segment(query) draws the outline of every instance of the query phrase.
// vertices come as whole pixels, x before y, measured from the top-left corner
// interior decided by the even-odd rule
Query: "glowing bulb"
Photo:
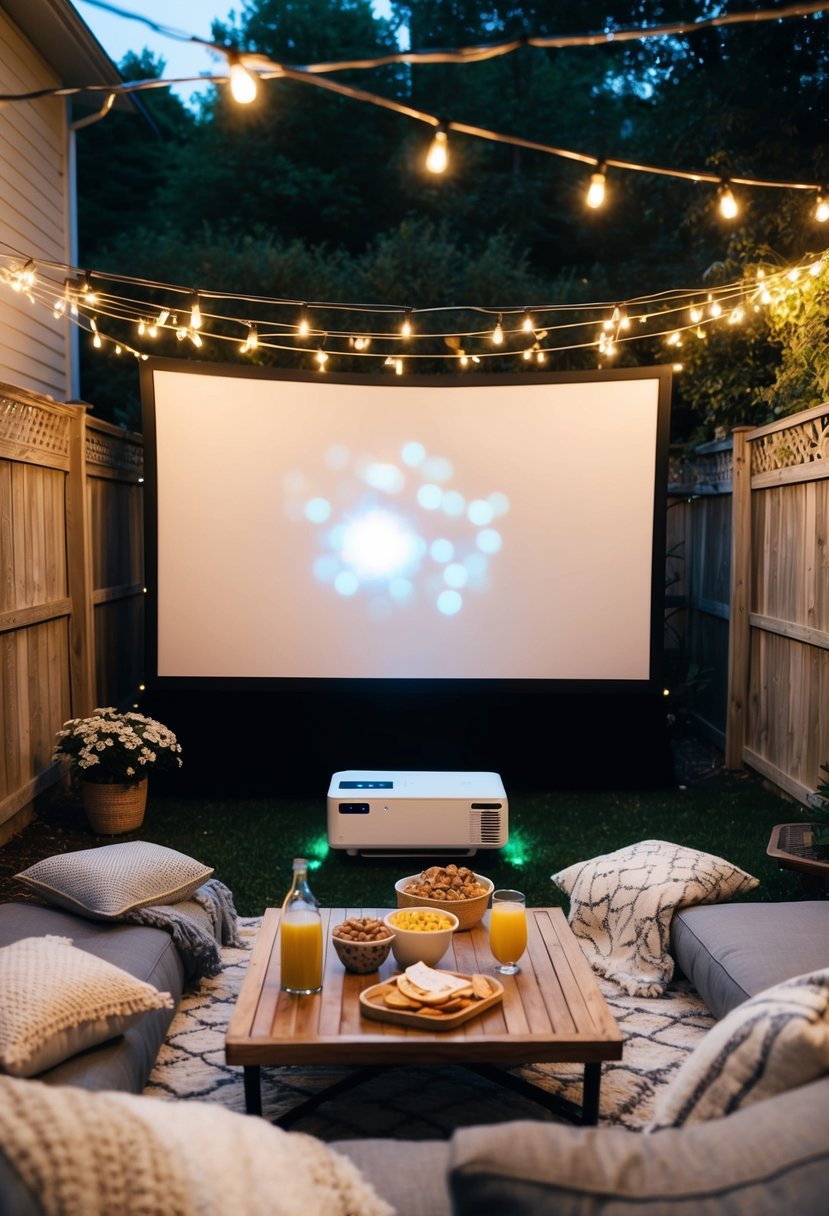
[[[156,322],[157,325],[162,326],[166,323],[170,315],[169,310],[163,308],[159,313]]]
[[[157,327],[155,323],[151,323],[147,329],[148,336],[151,338],[155,338],[158,332]]]
[[[307,337],[310,331],[310,326],[308,317],[307,306],[303,306],[303,307],[297,327],[297,332],[300,337]]]
[[[448,139],[446,130],[440,126],[436,132],[426,157],[426,169],[435,174],[442,174],[448,166]]]
[[[526,348],[523,353],[523,357],[525,361],[530,361],[532,358],[533,352],[531,348]]]
[[[712,318],[717,318],[721,316],[722,312],[722,308],[719,302],[715,300],[711,300],[709,307],[709,313]]]
[[[703,314],[703,310],[697,305],[693,305],[689,311],[689,316],[692,323],[697,324],[702,320]]]
[[[197,330],[202,326],[202,319],[198,294],[197,292],[193,292],[191,297],[190,314],[190,329]]]
[[[733,325],[740,324],[744,318],[744,311],[742,307],[738,305],[733,309],[729,315],[729,323]]]
[[[797,282],[800,276],[800,269],[797,267],[792,267],[789,271],[787,275],[788,280],[793,283]]]
[[[362,335],[358,335],[350,338],[350,345],[356,350],[361,352],[367,350],[370,345],[370,339]]]
[[[97,304],[97,296],[92,288],[89,274],[85,273],[81,282],[81,288],[84,298],[84,303],[92,307]]]
[[[137,332],[139,336],[144,336],[146,329],[146,325],[143,319],[138,321],[137,328]]]
[[[465,352],[461,351],[458,357],[461,367],[468,367],[469,359]]]
[[[317,350],[315,358],[321,370],[324,369],[329,357],[327,353],[321,348]]]
[[[195,347],[199,349],[203,346],[203,342],[198,330],[191,330],[189,334],[190,339]]]
[[[400,357],[395,360],[395,375],[402,375],[404,371],[404,366],[403,361]]]
[[[534,322],[528,310],[525,310],[522,322],[522,329],[525,334],[533,333],[534,328]]]
[[[404,319],[399,330],[402,338],[407,339],[412,335],[411,313],[411,309],[407,309],[405,315]]]
[[[821,190],[818,194],[814,212],[814,218],[816,222],[823,223],[829,220],[829,200],[825,191]]]
[[[599,165],[590,177],[589,185],[586,197],[586,205],[593,209],[596,209],[602,206],[605,200],[606,190],[606,175],[603,166]]]
[[[727,219],[732,219],[737,216],[739,209],[729,184],[723,181],[718,190],[720,212],[723,217]]]
[[[809,268],[809,274],[814,277],[816,277],[820,274],[822,267],[822,261],[819,259],[813,262]]]
[[[240,104],[248,104],[254,101],[257,94],[257,80],[244,66],[237,56],[228,56],[230,88],[234,100]]]
[[[539,364],[543,364],[546,360],[546,353],[543,349],[538,348],[536,352],[536,360]]]
[[[669,346],[679,347],[682,343],[681,335],[679,331],[673,331],[666,340]]]
[[[494,345],[499,346],[503,344],[504,336],[502,325],[502,317],[499,315],[496,325],[493,331],[491,339]]]

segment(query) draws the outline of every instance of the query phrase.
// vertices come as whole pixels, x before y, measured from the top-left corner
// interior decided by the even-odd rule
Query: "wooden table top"
[[[226,1037],[226,1061],[235,1065],[333,1064],[353,1066],[407,1064],[486,1064],[517,1065],[535,1062],[598,1062],[622,1058],[622,1036],[561,908],[528,908],[528,947],[516,976],[497,976],[505,988],[503,1001],[452,1030],[434,1032],[389,1024],[362,1017],[359,1005],[359,992],[398,973],[391,953],[379,971],[365,976],[346,972],[330,942],[330,928],[350,916],[384,916],[390,909],[354,908],[322,909],[325,956],[322,992],[309,997],[285,993],[280,988],[279,910],[267,908]],[[495,963],[488,946],[487,917],[469,931],[457,932],[439,968],[466,973],[481,971],[492,975]]]

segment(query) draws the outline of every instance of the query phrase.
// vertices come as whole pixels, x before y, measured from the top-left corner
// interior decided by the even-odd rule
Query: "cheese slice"
[[[456,991],[469,988],[469,980],[460,978],[450,974],[433,969],[421,962],[406,967],[405,972],[407,979],[424,993],[432,996],[439,995],[449,996]]]

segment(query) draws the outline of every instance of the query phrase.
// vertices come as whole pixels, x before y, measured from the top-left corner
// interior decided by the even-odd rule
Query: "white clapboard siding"
[[[0,105],[0,255],[0,265],[7,267],[10,253],[60,263],[69,262],[67,155],[68,140],[66,101],[60,97]],[[32,304],[24,295],[13,292],[6,284],[0,283],[0,381],[63,400],[69,395],[67,322],[55,319],[47,300]],[[61,80],[0,8],[0,92],[17,93],[61,85]]]

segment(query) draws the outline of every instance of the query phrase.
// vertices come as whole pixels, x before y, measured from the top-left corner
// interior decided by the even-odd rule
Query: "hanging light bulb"
[[[426,157],[426,169],[435,174],[442,174],[448,166],[448,135],[445,127],[441,124],[436,131]]]
[[[90,326],[93,333],[93,345],[96,349],[100,349],[102,345],[102,340],[99,332],[98,331],[97,324],[95,318],[90,318]]]
[[[399,376],[403,374],[404,370],[404,364],[402,358],[397,358],[395,361],[395,374]]]
[[[742,306],[738,305],[733,309],[732,309],[729,315],[729,323],[732,325],[736,325],[741,324],[744,319],[745,314]]]
[[[400,334],[402,338],[407,339],[412,335],[412,325],[411,318],[412,312],[411,308],[406,308],[404,318],[400,328]]]
[[[739,209],[728,181],[723,181],[718,188],[719,207],[722,216],[727,219],[733,219],[737,216]]]
[[[139,336],[144,336],[146,329],[146,324],[144,320],[140,319],[137,324],[137,332]]]
[[[497,346],[503,345],[504,335],[502,324],[502,315],[499,313],[496,325],[491,336],[492,343]]]
[[[522,331],[526,334],[531,334],[534,330],[534,323],[529,311],[529,309],[525,309],[522,321]]]
[[[702,308],[699,305],[695,304],[689,308],[689,316],[692,323],[696,325],[702,320],[703,314]]]
[[[315,358],[320,370],[324,370],[329,358],[328,354],[321,346],[316,353]]]
[[[818,193],[814,213],[815,222],[824,223],[829,219],[829,198],[825,189],[821,189]]]
[[[368,349],[370,345],[370,339],[364,335],[356,335],[349,338],[349,343],[353,349],[359,352],[362,352]]]
[[[92,287],[89,273],[85,272],[80,281],[80,289],[83,296],[83,303],[93,308],[97,303],[97,296]]]
[[[203,346],[203,342],[198,330],[191,329],[188,335],[194,346],[199,349]]]
[[[200,306],[199,296],[197,291],[193,291],[191,295],[190,308],[190,329],[197,330],[202,326],[202,318]]]
[[[159,313],[156,320],[156,324],[160,326],[165,325],[170,315],[169,310],[165,309],[161,309]]]
[[[588,190],[586,196],[586,205],[593,209],[598,209],[604,204],[606,193],[606,167],[604,163],[599,162],[590,177]]]
[[[257,327],[251,323],[248,327],[248,332],[244,340],[240,345],[240,350],[244,353],[249,353],[250,351],[258,348],[259,343]]]
[[[722,312],[722,305],[709,293],[708,299],[709,301],[709,315],[713,318],[717,318],[721,316]]]
[[[248,104],[254,101],[257,94],[257,80],[244,66],[238,53],[230,50],[227,54],[229,69],[230,90],[234,99],[238,104]]]
[[[307,337],[310,331],[310,323],[309,321],[307,305],[303,305],[299,320],[297,326],[297,332],[300,337]]]

